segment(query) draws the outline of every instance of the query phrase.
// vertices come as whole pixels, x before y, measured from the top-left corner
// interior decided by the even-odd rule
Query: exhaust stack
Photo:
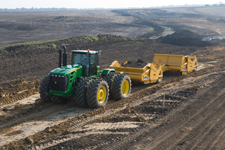
[[[67,51],[65,46],[63,46],[64,50],[63,57],[63,66],[67,66]]]
[[[58,67],[61,67],[61,62],[62,50],[60,49],[58,50],[59,54],[59,62]]]

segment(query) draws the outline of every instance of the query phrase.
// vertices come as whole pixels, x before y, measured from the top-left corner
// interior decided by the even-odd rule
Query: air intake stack
[[[67,53],[66,46],[63,46],[64,50],[63,57],[63,66],[67,66]]]
[[[59,54],[59,62],[58,66],[61,67],[61,62],[62,50],[60,49],[58,50]]]

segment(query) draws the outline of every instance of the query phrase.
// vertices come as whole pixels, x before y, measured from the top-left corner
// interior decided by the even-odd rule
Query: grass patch
[[[190,31],[194,33],[198,33],[198,31],[193,29],[187,29]]]
[[[72,17],[64,19],[64,21],[71,21],[75,19],[74,17]]]
[[[97,36],[93,36],[90,38],[94,41],[98,41],[98,37]]]
[[[164,37],[168,35],[170,35],[176,32],[172,29],[174,28],[168,27],[167,26],[162,34],[162,37]]]
[[[13,44],[0,46],[0,50],[2,50],[6,48],[11,46],[12,47],[14,46],[27,45],[29,46],[36,45],[44,46],[40,44],[44,44],[56,42],[61,40],[65,40],[69,38],[63,38],[61,39],[48,40],[44,41],[34,41],[30,42],[20,43]]]
[[[101,39],[106,39],[106,36],[104,35],[99,35],[97,36]]]
[[[98,41],[98,37],[97,36],[93,36],[92,37],[88,37],[84,38],[92,42],[93,41]]]
[[[122,38],[123,42],[124,41],[128,40],[126,38]]]
[[[50,48],[56,49],[57,45],[53,43],[49,45],[52,47]]]
[[[154,31],[154,28],[150,27],[150,31]]]
[[[162,28],[166,29],[168,27],[164,26],[159,26]]]

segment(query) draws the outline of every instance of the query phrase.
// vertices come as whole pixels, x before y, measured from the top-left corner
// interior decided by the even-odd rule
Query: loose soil
[[[110,35],[99,35],[95,37],[81,36],[34,44],[23,44],[7,46],[1,49],[0,62],[0,76],[0,149],[161,149],[225,149],[224,139],[225,141],[225,108],[224,99],[225,93],[223,81],[225,76],[225,64],[224,60],[225,56],[225,48],[221,43],[211,46],[193,45],[181,46],[159,43],[150,39],[132,38]],[[102,54],[100,58],[100,66],[104,68],[108,67],[114,59],[120,62],[128,61],[129,65],[135,67],[142,67],[152,60],[154,53],[176,54],[189,55],[196,55],[199,63],[198,70],[187,75],[183,76],[173,73],[164,73],[164,80],[159,84],[132,84],[132,94],[128,98],[118,101],[110,99],[108,105],[97,109],[83,108],[77,107],[75,101],[72,99],[63,105],[58,105],[50,103],[43,103],[39,97],[38,90],[41,79],[53,69],[58,66],[58,54],[57,49],[62,48],[62,45],[66,45],[68,50],[79,49],[85,49],[102,50]],[[159,15],[164,12],[176,15],[178,14],[167,8],[165,11],[161,10],[142,10],[138,11],[130,10],[114,10],[113,13],[122,14],[123,16],[138,16],[140,20],[145,21],[145,25],[152,23],[146,16]],[[202,9],[200,13],[195,11],[200,10],[191,8],[186,17],[189,21],[193,19],[204,17],[206,15]],[[166,18],[159,18],[155,20],[158,24],[153,24],[156,28],[160,23],[165,22]],[[200,36],[214,33],[214,29],[205,32],[207,28],[198,31],[204,31]],[[53,20],[63,20],[68,18],[55,16]],[[148,38],[153,36],[152,31],[144,35]],[[185,18],[169,18],[182,22]],[[154,32],[154,35],[160,36],[162,30],[159,28],[158,33]],[[183,24],[178,30],[182,31],[187,26]],[[186,13],[185,10],[175,9]],[[198,34],[189,33],[189,36]],[[70,56],[68,52],[68,65]],[[56,49],[51,45],[56,44]]]

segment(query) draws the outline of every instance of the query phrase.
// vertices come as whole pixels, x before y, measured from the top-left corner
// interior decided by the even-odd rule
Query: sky
[[[1,0],[0,7],[1,8],[20,8],[24,7],[26,8],[30,8],[34,7],[35,8],[54,8],[52,7],[59,8],[80,8],[78,9],[85,8],[120,8],[139,7],[141,8],[146,7],[151,7],[162,6],[175,5],[196,4],[213,4],[217,3],[218,4],[220,2],[225,3],[225,0],[174,0],[171,1],[167,0],[153,0],[155,1],[149,0]]]

